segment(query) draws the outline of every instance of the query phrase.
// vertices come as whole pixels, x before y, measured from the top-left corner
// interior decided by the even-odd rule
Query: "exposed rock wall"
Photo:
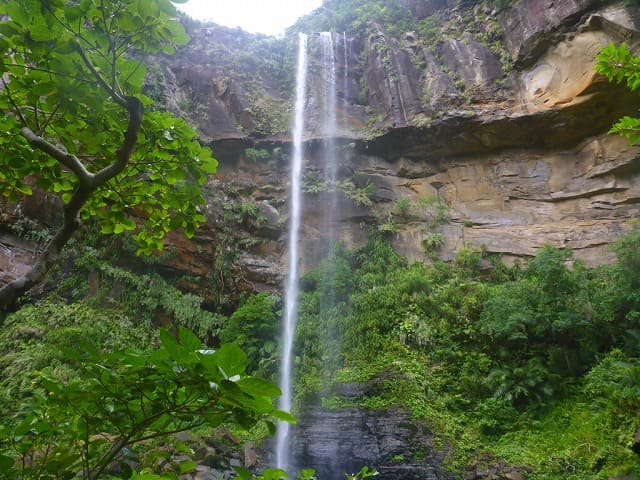
[[[296,439],[290,447],[290,453],[294,463],[292,471],[312,466],[316,470],[317,478],[333,480],[345,478],[345,474],[354,474],[363,467],[376,468],[382,479],[407,480],[452,480],[456,476],[444,468],[445,460],[452,453],[434,434],[427,426],[415,422],[410,412],[397,408],[373,410],[352,407],[333,409],[322,407],[318,398],[307,398],[298,417],[298,422],[292,426],[292,438]],[[349,403],[360,400],[372,385],[347,383],[337,385],[334,391]],[[267,464],[272,463],[273,446],[269,440],[259,451],[260,460]]]
[[[432,234],[443,235],[437,254],[448,260],[460,249],[470,245],[509,258],[533,255],[545,243],[574,249],[577,257],[593,264],[612,260],[606,247],[628,228],[628,221],[638,216],[638,149],[605,132],[621,115],[634,113],[639,104],[636,94],[604,81],[594,71],[596,53],[611,41],[635,42],[638,11],[621,2],[521,0],[497,14],[504,28],[502,42],[515,67],[507,73],[497,53],[481,41],[477,28],[454,35],[444,29],[443,39],[434,46],[423,43],[418,32],[407,32],[401,40],[386,35],[384,25],[374,25],[372,34],[363,42],[349,38],[347,82],[337,84],[340,103],[341,162],[338,179],[354,188],[341,194],[335,228],[348,246],[360,244],[369,237],[371,224],[385,230],[402,252],[412,259],[428,258],[422,242]],[[256,254],[244,266],[249,277],[261,276],[254,270],[275,273],[282,260],[283,237],[277,238],[286,228],[287,158],[256,162],[247,161],[245,149],[256,147],[288,153],[287,131],[259,140],[244,132],[234,140],[214,140],[211,147],[222,156],[221,177],[248,186],[268,180],[273,188],[267,195],[259,189],[239,188],[246,200],[278,214],[280,230],[272,228],[269,238],[260,238]],[[304,199],[304,267],[315,264],[327,249],[317,222],[325,193],[311,189]],[[310,173],[321,171],[322,155],[318,154],[311,98],[305,168]],[[483,2],[476,2],[472,14],[480,21],[496,14]],[[371,202],[356,198],[366,189]],[[338,66],[338,77],[345,75]]]
[[[428,127],[395,129],[365,144],[362,153],[376,152],[376,161],[365,167],[385,177],[393,193],[391,201],[407,198],[418,207],[420,196],[436,196],[450,208],[445,212],[449,221],[436,229],[444,235],[444,244],[440,253],[447,258],[466,245],[484,246],[487,251],[510,256],[532,256],[543,243],[575,249],[577,257],[596,264],[610,260],[605,247],[626,230],[628,221],[638,216],[638,149],[627,145],[626,141],[604,134],[613,120],[637,107],[637,98],[604,82],[594,71],[595,57],[601,47],[612,41],[635,42],[638,13],[617,2],[572,1],[568,2],[522,1],[502,13],[506,46],[519,67],[507,77],[512,93],[470,99],[474,114],[449,117]],[[463,33],[464,42],[451,39],[440,44],[441,56],[467,87],[474,85],[488,91],[498,76],[498,66],[489,51],[483,54],[468,33]],[[416,260],[424,255],[420,243],[426,232],[434,230],[425,209],[411,208],[395,236],[398,247]]]
[[[296,440],[292,453],[302,467],[309,465],[317,466],[318,478],[331,479],[344,478],[344,473],[356,473],[364,466],[374,466],[380,472],[381,478],[400,480],[445,480],[454,478],[452,474],[445,473],[443,467],[445,452],[441,447],[437,447],[435,437],[425,426],[416,424],[409,412],[397,409],[374,411],[353,408],[336,410],[329,410],[311,405],[300,418],[298,426],[294,427],[293,435]]]

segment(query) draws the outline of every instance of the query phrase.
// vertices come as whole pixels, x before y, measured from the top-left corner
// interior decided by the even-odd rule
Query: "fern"
[[[127,302],[132,310],[151,316],[156,314],[158,310],[162,311],[170,315],[172,321],[179,325],[189,328],[201,338],[206,338],[216,332],[222,322],[219,316],[201,308],[202,298],[192,294],[184,293],[172,286],[158,274],[139,275],[105,262],[97,262],[96,266],[103,276],[114,284],[119,284],[127,287],[126,292]]]

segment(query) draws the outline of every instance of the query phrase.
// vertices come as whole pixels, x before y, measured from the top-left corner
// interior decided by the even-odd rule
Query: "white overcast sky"
[[[277,35],[283,33],[286,28],[290,26],[299,18],[311,12],[322,4],[322,0],[190,0],[186,3],[175,4],[177,8],[195,19],[212,22],[230,27],[240,27],[245,30],[254,33],[264,33],[270,35]]]

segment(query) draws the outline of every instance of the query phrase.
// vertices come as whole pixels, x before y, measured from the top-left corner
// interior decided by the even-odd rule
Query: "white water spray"
[[[343,32],[342,38],[343,44],[343,105],[344,119],[346,119],[346,115],[348,103],[348,71],[349,67],[348,58],[348,48],[347,37],[346,32]],[[346,123],[345,126],[346,129]]]
[[[337,105],[336,94],[336,65],[333,38],[332,32],[321,32],[320,36],[322,47],[323,105],[321,121],[322,121],[322,134],[324,138],[324,154],[325,162],[324,167],[326,179],[331,182],[335,182],[337,174],[337,161],[335,149],[335,140],[337,129],[337,122],[336,109]]]
[[[299,33],[299,43],[296,78],[295,111],[293,122],[293,151],[292,158],[290,200],[288,274],[285,289],[285,311],[282,329],[282,346],[280,376],[280,386],[282,393],[279,408],[286,411],[291,411],[292,403],[292,353],[297,314],[299,277],[298,264],[299,260],[298,253],[300,230],[300,222],[302,201],[301,194],[301,179],[303,151],[303,144],[302,139],[304,130],[306,89],[307,61],[307,36]],[[286,471],[290,466],[289,443],[289,423],[281,423],[278,427],[276,449],[276,466]]]

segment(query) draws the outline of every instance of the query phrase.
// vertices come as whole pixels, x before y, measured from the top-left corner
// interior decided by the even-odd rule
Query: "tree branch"
[[[75,80],[84,83],[89,84],[93,84],[93,80],[89,80],[86,78],[74,75],[57,72],[53,70],[49,69],[41,68],[31,65],[27,65],[14,63],[4,63],[3,65],[6,67],[17,67],[21,69],[27,69],[31,71],[37,71]]]
[[[191,423],[182,427],[177,427],[172,430],[157,432],[143,436],[133,439],[130,443],[131,445],[155,438],[162,437],[175,434],[194,429],[207,423],[203,420],[197,422]]]
[[[76,175],[82,184],[91,185],[94,180],[94,175],[86,169],[80,160],[74,155],[63,150],[37,135],[29,127],[23,127],[21,133],[33,147],[49,155],[68,168]]]
[[[97,463],[89,473],[88,478],[91,480],[96,480],[101,474],[108,466],[129,443],[129,438],[121,436],[115,441],[109,449],[100,459]]]
[[[78,190],[74,193],[70,202],[63,208],[63,224],[38,258],[32,269],[22,277],[15,280],[7,284],[0,288],[0,310],[8,310],[14,307],[22,295],[39,283],[50,269],[56,262],[61,251],[64,246],[79,227],[80,223],[77,217],[79,210],[89,197],[91,191],[80,186]]]
[[[95,179],[99,184],[103,184],[107,181],[123,171],[126,166],[135,147],[139,134],[142,123],[143,115],[143,106],[141,101],[137,97],[129,96],[123,97],[124,105],[129,114],[129,120],[128,127],[124,135],[124,141],[122,145],[118,150],[116,156],[116,161],[101,170],[95,174]]]
[[[76,157],[65,152],[39,137],[26,127],[22,129],[22,133],[33,146],[50,155],[61,163],[69,168],[78,176],[80,183],[70,200],[63,208],[63,222],[57,233],[45,248],[30,272],[0,288],[0,311],[13,309],[21,296],[42,281],[46,274],[56,262],[64,246],[80,226],[79,212],[95,190],[120,173],[124,170],[135,147],[141,126],[143,114],[142,102],[137,98],[132,96],[128,96],[123,99],[125,107],[129,113],[128,127],[124,135],[124,142],[117,152],[115,161],[94,175],[88,172]]]
[[[15,102],[11,94],[10,87],[3,76],[2,81],[4,90],[7,94],[7,96],[16,114],[20,120],[25,128],[28,124],[22,112],[18,106]]]
[[[106,81],[102,75],[98,72],[93,64],[87,56],[84,50],[81,46],[79,42],[76,42],[77,49],[83,61],[92,74],[96,79],[101,87],[111,95],[115,102],[122,106],[124,108],[128,110],[127,103],[127,99],[123,97]]]

